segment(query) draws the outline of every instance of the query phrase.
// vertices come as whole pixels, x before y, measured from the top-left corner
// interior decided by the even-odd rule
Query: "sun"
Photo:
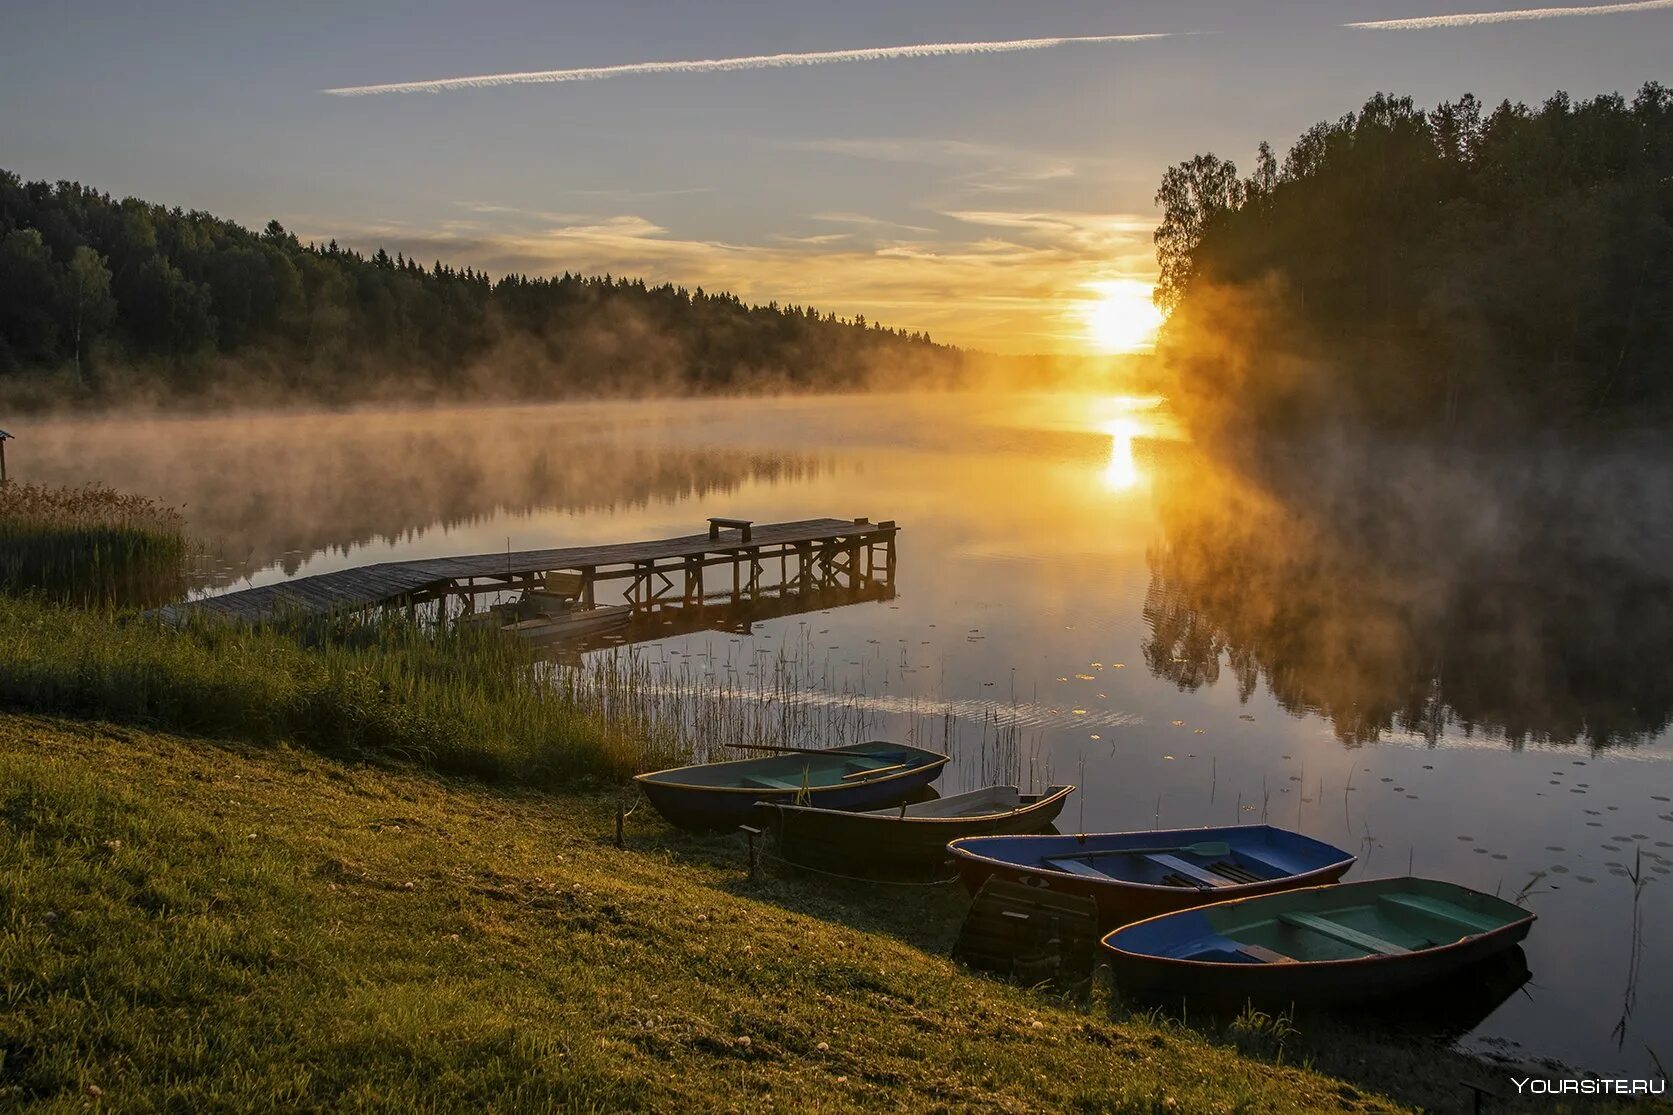
[[[1139,351],[1153,346],[1156,333],[1163,320],[1161,312],[1152,302],[1152,285],[1136,279],[1115,279],[1085,284],[1097,297],[1085,302],[1082,310],[1090,343],[1097,351],[1111,354]]]

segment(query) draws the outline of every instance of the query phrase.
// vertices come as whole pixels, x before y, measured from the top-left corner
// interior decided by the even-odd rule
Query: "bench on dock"
[[[719,517],[709,517],[709,539],[714,540],[719,540],[722,529],[735,529],[741,532],[741,542],[746,543],[751,542],[753,521],[742,519]]]

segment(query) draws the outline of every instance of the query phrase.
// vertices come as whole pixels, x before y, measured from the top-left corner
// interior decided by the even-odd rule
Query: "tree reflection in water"
[[[1492,453],[1397,447],[1346,455],[1320,450],[1240,473],[1187,451],[1159,455],[1154,469],[1160,540],[1150,551],[1144,653],[1152,673],[1188,691],[1216,684],[1227,671],[1245,701],[1263,682],[1286,711],[1323,715],[1344,744],[1371,743],[1386,733],[1411,733],[1435,742],[1445,733],[1600,747],[1640,742],[1664,731],[1673,717],[1668,668],[1673,642],[1673,461],[1665,453],[1617,445],[1605,450],[1561,444]]]

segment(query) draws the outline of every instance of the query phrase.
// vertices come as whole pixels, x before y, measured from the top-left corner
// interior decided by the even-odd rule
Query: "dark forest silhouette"
[[[1306,131],[1282,160],[1263,142],[1254,174],[1243,177],[1231,162],[1206,153],[1168,169],[1156,198],[1165,215],[1156,237],[1161,274],[1157,299],[1172,312],[1161,346],[1177,377],[1176,400],[1199,432],[1217,436],[1372,427],[1411,433],[1486,435],[1535,427],[1586,427],[1673,419],[1673,95],[1652,82],[1629,101],[1615,94],[1577,102],[1560,92],[1535,109],[1506,102],[1489,111],[1471,95],[1425,112],[1407,98],[1378,94],[1357,111]]]
[[[43,388],[56,401],[116,396],[138,389],[166,398],[267,392],[259,401],[340,401],[371,397],[534,399],[651,392],[676,394],[773,388],[834,390],[862,386],[884,369],[899,386],[934,385],[957,374],[963,354],[928,337],[804,306],[748,305],[733,295],[612,277],[503,277],[377,252],[369,257],[336,244],[304,244],[274,220],[260,234],[208,214],[113,197],[73,182],[28,182],[0,170],[0,389],[16,401],[39,372],[57,373]]]

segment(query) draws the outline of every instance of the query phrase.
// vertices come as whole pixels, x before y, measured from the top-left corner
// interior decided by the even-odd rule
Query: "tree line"
[[[1170,314],[1159,349],[1175,373],[1174,394],[1188,417],[1217,434],[1292,432],[1342,426],[1469,435],[1673,420],[1673,94],[1650,82],[1630,102],[1618,94],[1577,101],[1559,92],[1536,108],[1504,102],[1489,110],[1471,94],[1424,112],[1409,98],[1378,94],[1357,111],[1308,129],[1282,158],[1262,142],[1253,173],[1243,176],[1233,162],[1205,153],[1167,169],[1156,197],[1164,216],[1155,238],[1161,275],[1156,298]]]
[[[33,384],[80,400],[139,383],[163,395],[187,397],[227,387],[264,388],[282,398],[343,400],[400,390],[434,396],[526,398],[661,391],[680,393],[774,387],[838,389],[862,386],[881,368],[902,385],[956,376],[963,355],[921,334],[799,305],[750,305],[731,294],[606,276],[501,276],[377,251],[369,256],[336,244],[304,243],[274,220],[258,233],[209,214],[113,196],[73,182],[27,181],[0,169],[0,387]]]

